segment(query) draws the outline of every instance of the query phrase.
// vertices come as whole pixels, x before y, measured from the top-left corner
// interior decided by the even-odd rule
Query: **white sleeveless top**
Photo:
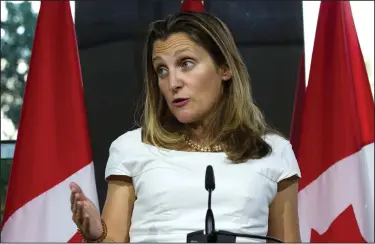
[[[207,208],[208,194],[205,188],[205,173],[207,165],[213,165],[216,189],[212,192],[212,209],[215,216],[215,229],[247,234],[267,235],[269,207],[277,193],[277,183],[286,178],[296,175],[301,177],[299,167],[289,142],[278,135],[269,135],[264,138],[273,148],[272,154],[259,160],[252,160],[239,164],[233,164],[227,158],[225,153],[201,152],[187,152],[162,149],[143,143],[141,139],[141,128],[122,134],[111,144],[109,157],[105,172],[105,177],[112,175],[124,175],[132,177],[136,196],[129,233],[131,242],[186,242],[187,233],[205,229],[205,217]],[[237,238],[235,242],[263,242],[263,240],[253,240],[246,238]]]

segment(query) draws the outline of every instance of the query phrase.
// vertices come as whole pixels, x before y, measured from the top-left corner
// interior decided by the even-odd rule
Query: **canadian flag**
[[[295,114],[292,128],[291,141],[301,168],[302,174],[299,192],[299,209],[301,236],[303,242],[374,242],[374,103],[366,70],[355,27],[349,1],[321,1],[307,89],[301,89],[305,94],[296,96]],[[300,82],[306,82],[301,77]]]
[[[79,184],[90,199],[98,206],[95,178],[86,115],[79,59],[74,26],[69,1],[41,1],[41,5],[37,23],[29,70],[21,116],[19,130],[8,188],[4,215],[1,232],[1,242],[58,242],[79,241],[83,240],[77,235],[77,228],[72,220],[70,205],[70,193],[69,183],[73,181]]]
[[[180,12],[192,11],[197,12],[205,12],[204,6],[204,1],[202,0],[182,0],[180,10]]]

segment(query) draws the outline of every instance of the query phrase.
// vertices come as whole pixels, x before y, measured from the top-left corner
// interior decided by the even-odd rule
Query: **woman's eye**
[[[186,61],[183,61],[181,66],[183,67],[181,68],[187,69],[191,68],[195,65],[194,64],[193,62],[189,60],[184,60]]]
[[[159,77],[164,77],[167,73],[167,69],[164,67],[158,67],[156,70],[157,73]]]

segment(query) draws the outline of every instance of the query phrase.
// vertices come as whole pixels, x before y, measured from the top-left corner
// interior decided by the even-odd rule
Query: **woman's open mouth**
[[[189,99],[187,98],[176,98],[178,99],[174,99],[172,102],[173,105],[177,107],[182,107],[186,105],[189,101]]]

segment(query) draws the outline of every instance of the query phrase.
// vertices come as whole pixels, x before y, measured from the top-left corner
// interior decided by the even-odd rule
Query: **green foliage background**
[[[18,128],[26,78],[27,78],[28,68],[32,47],[37,17],[38,13],[34,12],[30,1],[20,1],[17,3],[6,1],[1,1],[5,3],[5,9],[1,10],[3,16],[3,11],[7,11],[7,18],[1,20],[1,56],[1,108],[6,116],[12,121],[16,129]],[[0,202],[1,206],[0,221],[2,221],[4,208],[9,176],[11,168],[12,159],[4,159],[2,158],[0,162]],[[18,65],[22,63],[26,63],[27,70],[20,70]]]

